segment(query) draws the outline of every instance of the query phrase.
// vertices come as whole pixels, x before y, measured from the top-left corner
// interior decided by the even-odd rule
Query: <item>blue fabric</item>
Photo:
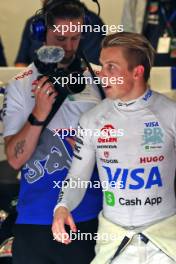
[[[31,158],[34,161],[30,162],[31,161],[27,162],[27,166],[22,168],[22,173],[19,200],[17,208],[18,213],[17,222],[19,224],[31,224],[48,225],[52,224],[53,216],[53,210],[57,202],[60,190],[58,187],[62,184],[54,184],[64,180],[68,172],[68,168],[66,168],[66,163],[61,167],[61,163],[65,160],[71,158],[73,154],[72,149],[68,142],[63,139],[62,141],[66,149],[64,155],[60,143],[52,142],[48,140],[50,132],[47,131],[47,133],[40,141],[37,147],[36,151]],[[85,197],[81,203],[72,213],[75,222],[80,222],[89,220],[95,218],[98,214],[102,208],[102,190],[99,188],[91,189],[93,188],[88,188]],[[92,180],[99,180],[98,175],[96,167],[92,176]],[[36,172],[41,176],[35,179]],[[56,152],[58,148],[62,153]],[[46,147],[50,144],[53,148]],[[45,152],[50,149],[50,152]],[[41,173],[43,169],[43,174]]]
[[[172,67],[171,70],[171,85],[172,89],[176,89],[176,67]]]

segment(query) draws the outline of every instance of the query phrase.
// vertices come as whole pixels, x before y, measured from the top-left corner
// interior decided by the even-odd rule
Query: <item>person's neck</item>
[[[138,84],[134,84],[134,86],[131,93],[127,96],[122,97],[120,98],[116,98],[119,99],[124,102],[135,100],[142,96],[146,91],[148,87],[147,84],[148,83],[141,82]]]

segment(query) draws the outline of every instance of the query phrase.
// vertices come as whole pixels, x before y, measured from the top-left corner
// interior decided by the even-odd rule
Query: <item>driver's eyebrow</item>
[[[108,60],[104,62],[104,66],[106,64],[113,64],[118,65],[120,64],[116,61]],[[103,66],[103,64],[101,60],[99,60],[100,65]]]

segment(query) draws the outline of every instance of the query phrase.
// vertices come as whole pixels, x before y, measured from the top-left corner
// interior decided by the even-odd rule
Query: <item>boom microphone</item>
[[[85,87],[85,82],[79,83],[78,79],[82,75],[84,70],[82,66],[81,59],[75,56],[75,57],[71,64],[66,68],[58,68],[58,63],[61,62],[64,57],[65,53],[63,49],[64,48],[52,46],[42,46],[37,52],[37,57],[34,61],[35,64],[40,74],[44,76],[48,76],[49,77],[49,81],[53,83],[56,91],[57,91],[62,94],[78,93],[82,92]],[[76,85],[71,83],[69,79],[73,76],[76,81]],[[64,78],[68,80],[67,84],[61,81],[65,79]],[[62,83],[57,82],[58,78],[61,82]],[[41,78],[42,76],[38,77]]]
[[[65,53],[63,49],[64,48],[52,46],[43,46],[37,51],[36,56],[34,63],[38,70],[41,75],[37,78],[39,79],[44,76],[48,76],[47,82],[51,82],[54,86],[55,89],[58,93],[58,97],[57,95],[54,105],[53,103],[53,108],[46,120],[45,127],[52,118],[64,101],[69,94],[79,93],[83,91],[85,87],[85,81],[83,77],[83,82],[79,83],[78,79],[80,80],[81,76],[83,76],[84,68],[83,70],[81,59],[76,56],[70,65],[66,68],[58,68],[58,63],[61,62],[64,57]],[[71,76],[76,80],[76,84],[71,84],[69,77]],[[61,80],[69,80],[66,84]]]
[[[61,62],[64,57],[65,53],[66,52],[62,49],[64,48],[53,46],[43,46],[37,50],[36,55],[34,61],[34,63],[38,70],[40,74],[48,76],[53,74],[53,72],[57,67],[58,63]]]
[[[50,63],[58,63],[64,58],[65,52],[63,48],[62,47],[50,46],[42,46],[37,52],[38,57],[39,61],[40,61],[47,64]]]

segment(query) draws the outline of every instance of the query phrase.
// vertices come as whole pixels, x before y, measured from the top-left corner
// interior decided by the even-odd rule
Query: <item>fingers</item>
[[[77,230],[76,226],[72,217],[67,208],[66,208],[61,207],[56,210],[52,226],[52,231],[54,239],[62,243],[67,244],[71,243],[71,238],[70,240],[69,235],[66,231],[65,228],[65,224],[69,225],[71,230],[74,232],[78,231]]]
[[[37,95],[40,91],[41,93],[41,89],[43,85],[48,79],[48,78],[49,77],[45,76],[43,77],[39,80],[38,80],[36,85],[34,89],[33,88],[33,92]]]
[[[50,97],[51,95],[55,94],[56,97],[57,93],[54,89],[54,88],[51,83],[48,82],[41,87],[43,88],[41,88],[39,93],[43,96],[46,96],[46,98]]]
[[[77,229],[72,217],[71,218],[71,214],[68,219],[68,224],[70,227],[70,228],[73,232],[77,232]]]
[[[60,219],[59,220],[55,219],[52,226],[52,230],[53,236],[55,240],[64,244],[68,244],[72,242],[71,241],[69,237],[69,234],[66,232],[65,227],[64,221]]]
[[[48,95],[48,99],[50,103],[51,102],[52,105],[55,101],[58,94],[57,92],[52,92]]]
[[[50,96],[54,93],[55,93],[54,96],[58,95],[57,94],[57,93],[54,88],[54,85],[49,81],[47,76],[42,77],[40,80],[38,80],[37,84],[33,90],[33,92],[35,95],[36,96],[40,96],[48,98],[48,96]]]
[[[44,76],[39,80],[36,83],[35,81],[35,86],[33,90],[32,91],[34,95],[35,99],[35,105],[33,111],[32,111],[38,120],[45,120],[51,111],[52,108],[58,94],[55,89],[53,84],[50,81],[49,83],[48,77]]]
[[[64,221],[61,219],[55,219],[52,226],[52,230],[53,236],[55,240],[64,244],[68,244],[72,242],[71,241],[69,237],[69,234],[66,232],[65,227]]]

